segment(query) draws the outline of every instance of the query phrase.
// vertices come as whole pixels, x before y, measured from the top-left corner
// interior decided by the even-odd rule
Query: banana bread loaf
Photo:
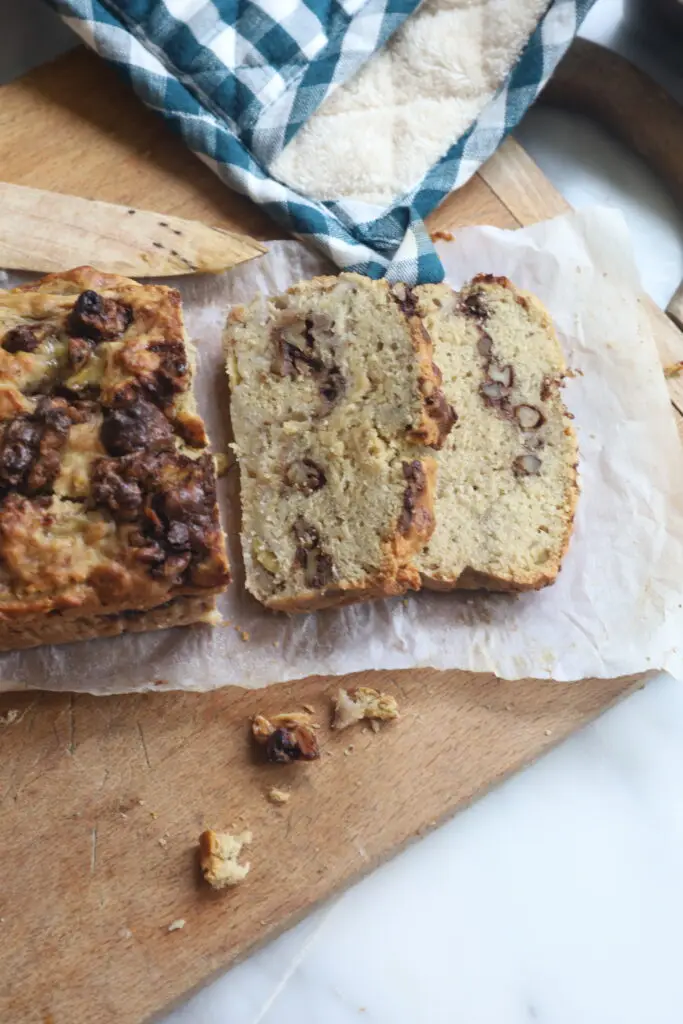
[[[446,398],[458,410],[459,421],[438,458],[435,531],[417,562],[425,586],[438,589],[481,588],[496,590],[529,590],[543,587],[556,580],[570,537],[578,491],[576,438],[558,390],[567,368],[548,313],[534,296],[517,290],[506,278],[480,274],[458,294],[445,285],[418,286],[413,293],[433,341],[435,359],[443,373]]]
[[[434,461],[424,447],[441,447],[455,419],[440,387],[440,375],[432,361],[432,346],[408,289],[345,272],[337,277],[321,277],[295,285],[285,294],[232,310],[225,333],[235,447],[239,461],[242,509],[242,545],[248,590],[266,606],[292,612],[404,592],[421,584],[414,560],[433,532]]]
[[[213,614],[214,596],[228,584],[229,572],[216,501],[214,465],[205,431],[194,405],[190,346],[184,334],[180,296],[175,290],[81,268],[43,278],[30,286],[0,293],[0,650],[63,642],[205,620]]]

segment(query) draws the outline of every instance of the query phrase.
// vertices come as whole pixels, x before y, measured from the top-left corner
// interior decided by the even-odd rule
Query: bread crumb
[[[9,726],[15,723],[19,719],[20,713],[18,709],[9,709],[4,715],[0,715],[0,725]]]
[[[549,737],[550,736],[552,735],[552,730],[548,729],[545,730],[545,735]]]
[[[149,811],[150,816],[154,819],[156,820],[158,817],[158,812],[154,811]]]
[[[435,242],[441,240],[449,242],[455,241],[452,232],[443,230],[436,230],[430,233],[430,238],[432,242]]]
[[[159,845],[164,849],[167,845],[167,840],[165,837],[161,837],[157,840]]]
[[[303,704],[302,706],[305,712],[306,712],[312,715],[316,712],[313,706],[309,704]]]
[[[347,756],[351,754],[354,748],[354,744],[350,744],[344,751],[344,755]]]
[[[183,929],[186,923],[185,919],[179,918],[171,922],[168,926],[167,931],[170,932]]]
[[[228,453],[222,452],[214,453],[214,459],[217,477],[219,478],[223,477],[227,473],[234,461],[232,457]]]
[[[376,719],[370,719],[369,724],[371,729],[374,733],[378,733],[381,729],[380,722]]]
[[[683,360],[664,367],[663,371],[665,378],[669,379],[678,377],[683,371]]]
[[[344,729],[363,719],[386,720],[391,720],[399,717],[398,703],[393,696],[368,687],[359,687],[349,692],[340,688],[335,702],[334,717],[331,727],[337,730]]]
[[[246,642],[250,640],[250,634],[248,631],[244,630],[238,630],[242,640]]]
[[[129,939],[133,937],[133,933],[128,927],[124,927],[118,930],[118,937],[125,940]]]
[[[240,864],[238,858],[244,845],[248,845],[252,840],[252,834],[249,830],[236,835],[225,832],[219,833],[207,828],[199,837],[199,851],[200,865],[204,878],[213,889],[235,886],[244,880],[250,869],[250,863]]]
[[[291,792],[274,787],[271,787],[267,793],[267,797],[272,803],[280,805],[287,803],[291,797]]]

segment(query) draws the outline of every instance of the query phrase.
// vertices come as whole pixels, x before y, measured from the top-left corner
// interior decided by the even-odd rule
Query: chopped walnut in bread
[[[367,687],[358,687],[348,693],[344,688],[339,689],[335,703],[332,727],[337,730],[342,730],[364,719],[369,719],[373,721],[391,720],[399,717],[399,711],[397,701],[392,695]]]
[[[242,540],[247,590],[270,609],[298,612],[398,594],[420,585],[413,561],[433,533],[434,460],[429,452],[443,446],[457,416],[444,397],[440,371],[433,361],[431,339],[426,333],[411,288],[350,273],[300,282],[283,295],[257,299],[248,306],[232,309],[225,335],[236,453],[239,465],[242,507]]]
[[[200,865],[204,878],[213,889],[220,889],[234,886],[244,881],[250,869],[250,863],[241,864],[238,860],[243,847],[251,843],[253,834],[248,830],[236,835],[226,832],[216,832],[209,828],[199,836],[199,853]]]

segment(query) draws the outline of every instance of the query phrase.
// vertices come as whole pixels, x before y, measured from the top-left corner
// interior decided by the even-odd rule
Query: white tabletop
[[[683,687],[663,675],[529,768],[192,998],[167,1018],[166,1024],[280,1024],[284,1019],[316,1024],[528,1024],[682,1024],[683,978],[679,955],[683,938]],[[637,159],[581,118],[538,107],[528,114],[516,135],[573,206],[598,201],[618,205],[627,212],[645,288],[663,306],[683,277],[683,218],[666,192]],[[682,40],[672,40],[652,22],[644,28],[619,0],[598,0],[581,33],[622,51],[683,100]],[[38,0],[23,0],[4,21],[0,42],[0,82],[66,48],[70,38]]]

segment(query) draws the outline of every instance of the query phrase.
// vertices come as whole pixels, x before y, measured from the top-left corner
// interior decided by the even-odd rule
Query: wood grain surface
[[[644,682],[638,678],[570,684],[496,681],[492,676],[418,671],[356,675],[346,685],[375,684],[397,695],[404,716],[376,734],[364,728],[332,735],[326,725],[338,680],[313,678],[252,693],[230,688],[205,695],[164,693],[106,698],[32,693],[1,697],[0,718],[0,1022],[18,1024],[136,1024],[157,1014],[408,843],[576,730]],[[0,91],[0,166],[7,181],[168,212],[269,239],[281,233],[256,208],[227,190],[91,55],[78,51]],[[510,141],[477,176],[429,219],[434,230],[481,222],[513,227],[562,212],[566,205],[522,151]],[[309,703],[319,711],[323,757],[318,763],[281,768],[260,764],[249,745],[248,718],[256,712],[288,711]],[[203,826],[225,827],[252,828],[251,873],[243,886],[218,894],[205,889],[197,875],[194,845]],[[659,326],[659,345],[683,358],[681,338],[664,317]],[[264,798],[267,787],[276,783],[293,789],[290,803],[276,808]],[[168,923],[184,917],[185,929],[168,934]]]
[[[0,182],[0,268],[48,273],[79,265],[94,265],[105,273],[139,277],[183,275],[201,272],[220,273],[265,252],[263,244],[246,235],[208,226],[199,221],[40,189]]]

